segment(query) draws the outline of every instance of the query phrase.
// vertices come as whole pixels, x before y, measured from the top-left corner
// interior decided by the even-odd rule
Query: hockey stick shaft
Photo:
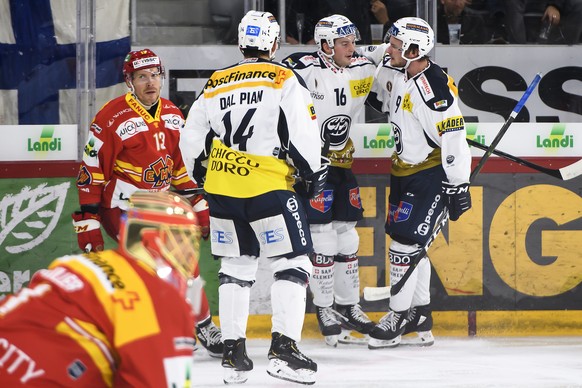
[[[497,134],[493,141],[487,149],[485,153],[471,174],[470,181],[472,182],[474,178],[481,170],[483,166],[487,160],[491,155],[498,144],[525,104],[525,103],[541,79],[541,73],[537,73],[533,80],[530,84],[521,98]]]
[[[494,150],[493,154],[538,171],[562,180],[568,180],[576,177],[582,175],[582,159],[570,165],[557,169],[553,169],[542,166],[536,164],[499,150]],[[487,146],[473,140],[467,139],[468,144],[482,150],[488,150]]]
[[[541,79],[541,74],[537,73],[534,79],[528,87],[523,95],[498,133],[473,171],[470,176],[471,183],[479,173],[487,160],[491,155],[499,142],[515,119]],[[395,295],[400,291],[419,263],[421,259],[425,257],[429,248],[434,242],[442,229],[446,224],[449,218],[449,213],[447,208],[445,207],[436,222],[433,231],[425,244],[412,260],[410,266],[396,284],[391,287],[390,292],[391,296]]]

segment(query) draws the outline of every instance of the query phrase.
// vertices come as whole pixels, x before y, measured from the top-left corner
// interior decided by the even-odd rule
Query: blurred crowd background
[[[392,22],[407,16],[420,16],[430,21],[437,33],[437,43],[446,44],[550,44],[573,45],[582,43],[582,0],[435,0],[431,1],[401,0],[168,0],[134,0],[132,4],[132,43],[137,45],[236,44],[238,22],[248,9],[258,9],[272,12],[285,27],[285,38],[282,43],[291,44],[313,44],[313,29],[319,19],[332,14],[343,14],[352,20],[360,30],[362,39],[359,44],[377,43],[377,39],[372,40],[373,25],[382,25],[384,35]]]

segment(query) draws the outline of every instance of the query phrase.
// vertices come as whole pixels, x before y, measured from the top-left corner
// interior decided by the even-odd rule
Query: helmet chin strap
[[[331,51],[331,54],[326,54],[323,50],[319,50],[319,52],[323,57],[322,59],[327,63],[339,70],[342,70],[344,67],[338,65],[335,61],[333,57],[335,54],[334,48],[330,47]]]

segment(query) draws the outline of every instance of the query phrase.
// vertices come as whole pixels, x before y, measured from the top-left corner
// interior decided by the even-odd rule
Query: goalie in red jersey
[[[91,125],[77,180],[80,209],[72,215],[80,249],[85,252],[102,250],[104,245],[101,226],[112,239],[118,240],[120,217],[127,208],[129,198],[135,191],[168,191],[171,187],[182,192],[195,190],[198,186],[188,176],[178,147],[180,132],[184,119],[180,109],[169,100],[160,97],[165,72],[160,58],[150,49],[129,52],[123,64],[123,74],[129,92],[106,103],[96,115]],[[205,293],[203,291],[201,312],[196,329],[199,340],[212,357],[221,357],[223,349],[220,330],[213,322]],[[209,230],[208,205],[201,195],[192,195],[190,199],[201,225],[203,238],[208,238]]]
[[[201,284],[192,278],[198,263],[200,227],[189,201],[173,193],[136,192],[132,195],[120,224],[119,244],[116,249],[61,257],[52,262],[48,268],[36,272],[28,287],[2,301],[0,309],[0,386],[67,386],[92,387],[99,386],[132,387],[191,386],[194,340],[192,336],[194,316],[198,314]]]

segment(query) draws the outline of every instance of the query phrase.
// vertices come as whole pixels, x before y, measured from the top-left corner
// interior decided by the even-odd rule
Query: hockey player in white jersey
[[[350,136],[350,129],[357,115],[361,114],[370,91],[376,66],[367,58],[356,53],[356,42],[359,38],[359,31],[349,19],[341,15],[333,15],[322,19],[315,25],[314,38],[319,50],[312,53],[295,53],[283,59],[282,63],[293,69],[304,79],[314,101],[320,127],[321,143],[329,142],[330,169],[326,185],[322,195],[305,202],[315,251],[311,258],[314,268],[310,287],[320,329],[328,345],[337,346],[338,341],[344,343],[358,341],[349,334],[353,329],[366,335],[375,325],[360,308],[358,257],[359,237],[355,228],[356,224],[362,217],[363,211],[358,184],[351,168],[355,149]]]
[[[246,353],[245,345],[251,286],[255,282],[259,256],[268,258],[275,280],[271,287],[272,321],[272,342],[268,353],[269,363],[267,372],[277,378],[307,384],[315,383],[316,363],[299,351],[297,345],[301,338],[306,306],[306,290],[313,267],[308,255],[313,249],[305,211],[299,196],[293,189],[295,173],[301,177],[301,192],[308,197],[317,196],[323,189],[328,167],[320,154],[319,131],[311,97],[303,82],[293,71],[272,60],[278,47],[280,28],[273,15],[267,12],[248,11],[239,24],[239,46],[244,57],[241,62],[213,73],[201,94],[192,106],[181,134],[180,147],[189,175],[205,189],[210,211],[211,247],[213,255],[221,259],[219,274],[219,313],[224,345],[222,364],[225,369],[224,383],[244,383],[253,364]]]
[[[390,182],[389,208],[385,229],[392,239],[389,249],[391,285],[396,284],[409,267],[410,261],[427,241],[443,208],[447,205],[452,222],[471,207],[469,184],[471,156],[467,142],[464,120],[458,105],[458,90],[453,80],[435,63],[429,59],[428,54],[434,45],[434,33],[429,24],[419,18],[402,18],[393,24],[387,35],[390,44],[382,64],[378,69],[373,89],[381,101],[381,110],[388,113],[394,134],[395,143]],[[399,293],[391,297],[389,311],[370,333],[369,349],[375,349],[396,346],[405,343],[427,346],[434,343],[430,302],[430,282],[431,268],[428,256],[424,256]],[[414,332],[418,334],[409,339],[401,335]]]

